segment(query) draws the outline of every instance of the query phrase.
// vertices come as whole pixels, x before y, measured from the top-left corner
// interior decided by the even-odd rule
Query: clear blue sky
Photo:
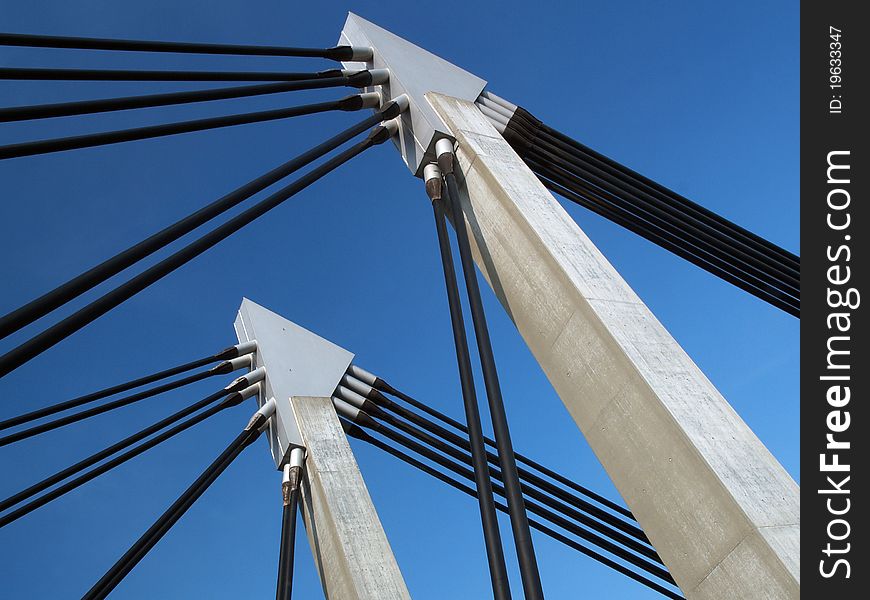
[[[132,38],[321,46],[333,44],[350,9],[489,80],[492,91],[528,108],[547,123],[798,253],[798,7],[796,2],[559,2],[439,3],[238,1],[35,1],[4,4],[0,30]],[[446,304],[429,203],[390,145],[369,153],[3,380],[0,418],[22,412],[218,350],[233,343],[232,320],[243,294],[356,353],[358,363],[456,417],[462,414]],[[333,114],[88,150],[0,162],[1,312],[6,312],[325,138],[360,117]],[[799,478],[798,321],[579,207],[566,207],[787,469]],[[254,409],[251,404],[220,416],[0,531],[0,594],[5,598],[69,598],[85,592],[233,437]],[[280,511],[279,477],[263,442],[247,450],[117,589],[113,598],[268,598],[274,591]],[[489,586],[475,502],[366,445],[352,444],[414,598],[487,598]],[[486,288],[488,314],[516,448],[596,489],[618,496],[509,320]],[[0,450],[0,495],[4,497],[223,385],[213,381]],[[344,93],[322,92],[0,126],[0,144],[326,99]],[[0,48],[0,65],[11,66],[327,69],[327,62],[259,58],[154,56]],[[534,538],[547,597],[653,598],[644,588],[544,537]],[[178,84],[0,82],[0,105],[7,106],[185,88]],[[318,579],[300,530],[296,597],[320,598]],[[2,343],[5,350],[40,329],[44,323]]]

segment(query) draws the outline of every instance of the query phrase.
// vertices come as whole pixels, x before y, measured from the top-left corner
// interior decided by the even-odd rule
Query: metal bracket
[[[425,164],[434,161],[434,143],[441,137],[454,137],[449,128],[431,106],[426,97],[427,93],[434,92],[474,102],[486,86],[486,81],[350,12],[339,39],[339,45],[370,47],[374,50],[371,62],[343,62],[345,69],[387,68],[390,73],[389,81],[382,85],[382,99],[384,103],[402,94],[407,94],[410,99],[410,108],[401,116],[399,131],[396,143],[404,161],[415,176],[422,176],[422,169]]]
[[[331,397],[354,357],[352,353],[324,339],[246,298],[241,303],[234,325],[239,342],[257,340],[257,350],[254,356],[254,368],[265,367],[267,375],[262,383],[263,393],[257,398],[261,406],[271,399],[275,399],[276,407],[275,419],[270,419],[268,435],[270,447],[277,468],[281,469],[289,458],[291,449],[304,446],[290,402],[290,397],[299,396]]]

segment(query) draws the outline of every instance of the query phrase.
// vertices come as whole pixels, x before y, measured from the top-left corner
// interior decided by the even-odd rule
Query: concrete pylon
[[[331,397],[306,397],[294,396],[290,400],[306,450],[306,461],[302,487],[302,513],[310,545],[326,598],[330,600],[410,600],[410,596],[337,415]]]
[[[684,593],[692,600],[799,599],[799,536],[800,510],[798,486],[617,272],[472,102],[429,92],[424,99],[446,123],[456,141],[465,224],[474,245],[475,260],[577,424]]]
[[[333,406],[331,397],[353,358],[353,354],[248,299],[244,299],[234,324],[240,342],[257,341],[254,367],[265,367],[266,374],[259,400],[262,404],[274,398],[276,409],[267,434],[276,467],[282,468],[294,448],[306,448],[301,491],[301,509],[310,545],[326,598],[332,600],[406,600],[410,598],[401,573]]]
[[[417,177],[434,157],[433,148],[441,137],[454,140],[462,185],[462,207],[469,232],[477,263],[576,422],[683,591],[693,599],[799,598],[799,487],[475,105],[483,81],[460,68],[351,13],[339,42],[373,48],[371,63],[346,63],[347,68],[382,67],[390,69],[390,81],[380,88],[385,103],[399,91],[407,94],[411,105],[403,117],[397,144],[403,160]]]

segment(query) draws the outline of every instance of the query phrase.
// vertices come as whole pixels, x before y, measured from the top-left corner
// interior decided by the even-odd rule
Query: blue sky
[[[334,44],[349,9],[489,80],[490,90],[527,108],[545,122],[793,251],[798,253],[798,5],[793,2],[442,2],[424,5],[388,2],[90,1],[34,1],[4,5],[1,28],[7,31],[193,41],[324,46]],[[234,342],[231,322],[244,295],[355,352],[358,363],[455,417],[463,414],[430,205],[390,145],[362,157],[3,380],[0,419],[219,350]],[[356,121],[358,115],[327,115],[0,162],[1,310],[3,314]],[[793,476],[799,477],[798,321],[581,208],[565,207]],[[0,531],[0,586],[7,598],[75,598],[89,588],[233,437],[254,409],[251,405],[229,411]],[[115,598],[265,598],[274,593],[280,509],[280,479],[263,442],[247,450],[117,589]],[[413,598],[485,598],[490,593],[475,502],[363,444],[352,444]],[[483,289],[515,447],[613,498],[617,494],[493,294]],[[220,380],[199,385],[0,450],[0,496],[5,496],[224,385]],[[345,95],[338,90],[0,126],[0,144],[295,104]],[[0,48],[0,65],[9,66],[270,69],[328,69],[328,62],[287,59],[124,54]],[[545,589],[549,598],[575,598],[581,589],[591,597],[652,598],[654,594],[547,538],[534,537]],[[0,82],[0,105],[7,106],[203,87],[160,83]],[[301,530],[295,586],[299,598],[320,598],[319,584]],[[48,324],[47,320],[3,342],[7,349]]]

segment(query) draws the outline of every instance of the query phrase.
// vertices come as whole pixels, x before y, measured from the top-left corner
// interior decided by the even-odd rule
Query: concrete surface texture
[[[302,514],[308,538],[326,598],[330,600],[406,600],[410,597],[401,573],[335,411],[330,397],[294,397],[290,400],[307,452],[301,491]]]
[[[617,272],[472,102],[429,92],[425,97],[456,136],[463,209],[477,264],[615,484],[685,594],[691,599],[799,598],[799,487]]]

